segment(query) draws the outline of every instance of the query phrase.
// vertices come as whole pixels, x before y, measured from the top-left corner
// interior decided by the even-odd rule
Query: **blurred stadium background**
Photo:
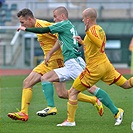
[[[43,60],[43,53],[37,41],[36,35],[31,33],[25,32],[16,32],[17,27],[19,26],[19,22],[16,16],[18,11],[24,8],[30,8],[33,12],[36,18],[43,19],[50,21],[53,21],[52,13],[53,9],[59,6],[64,6],[68,9],[69,13],[69,17],[70,19],[76,27],[80,36],[84,37],[85,34],[84,29],[84,25],[82,22],[82,18],[81,14],[84,9],[88,7],[92,7],[98,10],[98,15],[98,21],[97,19],[98,24],[102,26],[106,33],[107,37],[106,52],[109,58],[116,68],[126,69],[129,74],[130,63],[131,61],[131,53],[128,49],[133,33],[133,1],[131,0],[81,0],[24,0],[0,0],[0,70],[15,69],[26,69],[30,70],[38,64]]]

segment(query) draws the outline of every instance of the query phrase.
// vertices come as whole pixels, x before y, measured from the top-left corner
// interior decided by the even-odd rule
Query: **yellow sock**
[[[22,95],[22,99],[21,108],[21,112],[24,112],[22,113],[28,114],[28,107],[30,103],[32,96],[32,89],[30,88],[25,88],[24,90],[23,88]]]
[[[75,120],[75,114],[78,106],[77,101],[78,100],[69,100],[69,102],[67,102],[67,112],[68,118],[66,119],[70,122],[74,122]]]
[[[91,103],[94,105],[96,102],[96,97],[94,96],[89,96],[80,92],[78,95],[77,100],[78,98],[78,101],[86,102]],[[69,89],[68,92],[68,98],[69,100],[70,91]]]
[[[96,102],[96,97],[94,96],[89,96],[80,92],[78,95],[78,101],[86,102],[91,103],[94,105]]]

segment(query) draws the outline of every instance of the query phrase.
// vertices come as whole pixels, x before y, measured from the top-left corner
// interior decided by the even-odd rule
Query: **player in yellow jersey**
[[[80,36],[75,36],[74,38],[80,43],[84,46],[84,54],[86,63],[86,67],[82,73],[77,77],[72,86],[70,90],[70,94],[68,103],[67,104],[67,114],[68,116],[66,120],[62,123],[57,125],[58,126],[75,126],[75,115],[78,104],[77,97],[78,93],[85,90],[89,87],[88,91],[92,94],[93,94],[103,102],[104,98],[104,96],[101,100],[101,95],[103,95],[103,91],[97,88],[90,88],[95,84],[100,80],[101,80],[110,85],[115,84],[125,89],[128,89],[133,87],[133,77],[127,80],[127,79],[122,76],[119,72],[117,72],[109,60],[105,53],[106,35],[104,31],[96,22],[97,14],[96,10],[92,8],[87,8],[82,12],[83,20],[85,27],[86,36],[85,37],[83,41]],[[123,109],[119,108],[119,112],[115,115],[114,116],[116,120],[115,125],[120,125],[122,121],[123,117],[124,111]],[[108,101],[109,100],[105,101],[108,102]]]
[[[46,73],[56,68],[59,68],[64,66],[63,56],[62,53],[61,48],[60,48],[53,54],[48,63],[49,64],[45,64],[45,57],[55,44],[56,43],[58,43],[57,36],[56,34],[52,34],[49,32],[50,33],[42,34],[37,34],[38,40],[43,51],[45,56],[44,57],[44,61],[39,65],[35,67],[32,71],[26,78],[23,82],[22,98],[21,109],[19,112],[9,113],[8,112],[8,117],[12,118],[10,119],[26,121],[28,120],[28,108],[31,101],[32,95],[32,88],[36,83],[41,82],[41,76]],[[17,15],[20,22],[22,26],[29,27],[46,27],[52,25],[52,23],[42,20],[37,19],[34,17],[32,12],[28,9],[21,9],[23,10],[19,11]],[[44,83],[46,84],[43,84],[43,91],[46,98],[48,107],[44,109],[42,115],[45,116],[53,114],[51,115],[53,115],[57,113],[57,110],[54,104],[53,91],[53,85],[48,83]],[[96,97],[88,96],[84,94],[80,93],[78,96],[79,100],[83,102],[89,102],[96,106],[100,115],[104,114],[103,113],[103,109],[102,104]],[[57,93],[59,97],[67,99],[68,97],[68,91],[66,90],[65,83],[56,82],[54,85],[56,89]]]

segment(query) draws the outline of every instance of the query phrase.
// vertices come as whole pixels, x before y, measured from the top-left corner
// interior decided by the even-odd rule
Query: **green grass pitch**
[[[88,103],[79,102],[78,107],[76,114],[76,122],[77,126],[75,127],[56,127],[56,124],[63,122],[66,119],[67,115],[67,100],[58,98],[58,97],[55,91],[55,102],[57,109],[58,107],[58,111],[57,115],[44,117],[40,117],[36,115],[36,111],[37,111],[46,107],[46,101],[44,98],[41,87],[40,83],[34,86],[33,89],[33,95],[31,103],[29,109],[29,120],[26,122],[12,120],[7,117],[8,112],[15,112],[17,108],[21,109],[20,108],[21,103],[22,83],[25,76],[2,76],[4,77],[0,77],[0,133],[132,133],[131,126],[130,126],[133,119],[133,115],[132,111],[133,105],[133,95],[132,90],[125,90],[120,88],[115,85],[109,86],[104,83],[101,81],[98,82],[97,85],[106,91],[110,96],[114,102],[117,107],[119,107],[123,108],[125,112],[124,116],[124,120],[120,126],[114,126],[114,118],[112,114],[109,109],[104,106],[104,115],[101,117],[99,116],[95,107]],[[73,82],[67,82],[67,88],[69,89],[72,83]],[[129,79],[130,75],[124,75]],[[87,91],[83,92],[86,93],[90,95]]]

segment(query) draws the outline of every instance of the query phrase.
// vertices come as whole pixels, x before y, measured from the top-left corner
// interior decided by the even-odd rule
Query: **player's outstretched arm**
[[[19,30],[26,31],[36,33],[40,34],[39,33],[41,34],[50,32],[50,31],[49,27],[45,27],[41,28],[43,27],[39,28],[41,27],[37,28],[27,28],[23,26],[21,26],[16,30],[19,31]]]

